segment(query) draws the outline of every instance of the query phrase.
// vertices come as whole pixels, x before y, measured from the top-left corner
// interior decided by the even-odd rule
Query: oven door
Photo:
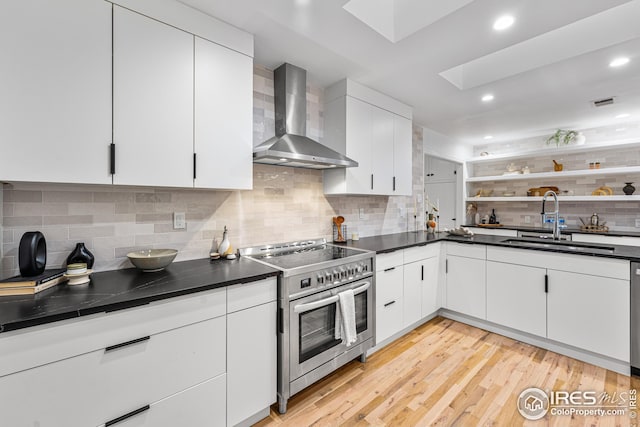
[[[373,337],[372,311],[373,277],[368,279],[350,283],[333,289],[315,294],[290,302],[290,381],[294,380],[331,360],[349,348],[339,340],[335,340],[336,316],[336,311],[340,292],[349,289],[354,289],[357,341],[350,346],[355,346]]]

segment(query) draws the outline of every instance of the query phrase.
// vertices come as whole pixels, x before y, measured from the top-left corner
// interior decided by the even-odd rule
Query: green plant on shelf
[[[558,129],[554,134],[549,137],[546,141],[547,144],[555,143],[557,147],[561,144],[567,145],[576,140],[577,135],[578,137],[578,132],[573,130],[568,130]]]

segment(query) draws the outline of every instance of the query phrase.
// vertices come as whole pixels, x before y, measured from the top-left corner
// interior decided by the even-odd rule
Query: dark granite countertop
[[[613,253],[594,253],[587,250],[579,251],[572,250],[568,247],[565,249],[538,247],[519,247],[503,242],[509,238],[504,236],[482,235],[477,234],[472,237],[465,237],[451,236],[444,232],[430,234],[425,232],[408,232],[362,238],[357,241],[348,241],[348,245],[354,247],[374,251],[379,254],[389,252],[414,246],[420,246],[439,241],[450,241],[468,244],[481,244],[513,248],[515,250],[521,249],[573,254],[584,256],[594,256],[620,259],[624,259],[636,262],[640,262],[640,247],[608,244],[599,246],[613,247]]]
[[[561,230],[562,234],[572,234],[576,233],[583,234],[594,234],[614,236],[640,237],[640,232],[624,231],[618,231],[612,230],[599,232],[585,231],[582,230],[578,227],[568,227]],[[463,227],[473,227],[493,229],[504,229],[520,231],[548,233],[552,233],[552,229],[548,228],[529,226],[501,224],[496,226],[488,225],[483,225],[482,227],[478,227],[478,225],[466,225]]]
[[[93,273],[89,284],[72,286],[62,284],[34,295],[22,296],[0,296],[0,332],[4,332],[91,314],[118,310],[143,305],[155,301],[250,281],[254,281],[277,275],[279,271],[265,265],[246,259],[241,258],[234,260],[221,260],[212,262],[207,259],[179,262],[173,263],[162,272],[144,273],[135,268]]]

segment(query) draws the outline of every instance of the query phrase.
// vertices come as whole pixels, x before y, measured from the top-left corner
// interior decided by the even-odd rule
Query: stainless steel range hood
[[[311,139],[306,136],[306,70],[286,63],[274,70],[275,124],[276,136],[255,147],[253,153],[254,163],[258,163],[317,169],[324,169],[340,167],[354,167],[359,166],[357,162]]]

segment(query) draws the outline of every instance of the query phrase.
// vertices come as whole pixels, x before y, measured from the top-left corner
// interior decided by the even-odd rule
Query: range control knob
[[[340,277],[339,273],[338,271],[334,269],[332,273],[333,275],[333,279],[334,281],[338,281]]]
[[[317,277],[317,283],[319,284],[323,284],[324,282],[324,276],[322,274],[318,274]]]

